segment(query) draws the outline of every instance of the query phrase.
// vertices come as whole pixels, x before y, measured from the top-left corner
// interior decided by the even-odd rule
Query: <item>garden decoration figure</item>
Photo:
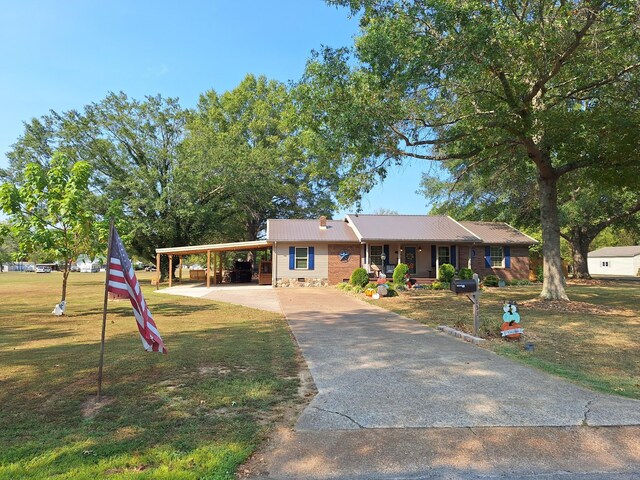
[[[520,325],[520,315],[518,312],[517,301],[509,300],[503,304],[503,323],[501,327],[501,333],[503,337],[514,340],[519,339],[524,332],[524,330]]]

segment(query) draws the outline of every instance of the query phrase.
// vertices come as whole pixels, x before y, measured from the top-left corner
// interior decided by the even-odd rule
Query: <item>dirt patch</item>
[[[566,313],[578,313],[594,315],[627,315],[633,312],[603,305],[598,305],[585,302],[575,301],[553,301],[541,299],[535,299],[519,302],[519,306],[546,311],[550,311]]]
[[[93,396],[89,398],[82,404],[81,411],[83,419],[90,419],[94,418],[96,414],[100,411],[100,409],[111,404],[116,400],[112,397],[102,396],[99,403],[96,396]]]

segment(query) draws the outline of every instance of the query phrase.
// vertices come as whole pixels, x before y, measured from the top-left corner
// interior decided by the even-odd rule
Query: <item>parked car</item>
[[[50,266],[46,265],[36,265],[35,270],[36,273],[51,273],[52,270]]]
[[[145,267],[144,270],[150,272],[155,272],[156,270],[156,266],[152,265],[149,265]]]
[[[80,267],[76,264],[74,263],[70,265],[70,271],[73,272],[80,272]]]

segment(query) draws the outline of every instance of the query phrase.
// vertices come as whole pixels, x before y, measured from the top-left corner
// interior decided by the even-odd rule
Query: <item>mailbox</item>
[[[471,280],[453,280],[451,283],[451,289],[454,293],[458,294],[473,293],[477,291],[477,284],[475,280],[469,279]]]

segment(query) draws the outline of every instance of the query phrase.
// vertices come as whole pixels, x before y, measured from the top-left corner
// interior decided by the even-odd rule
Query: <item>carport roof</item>
[[[189,246],[162,248],[157,248],[155,253],[160,254],[184,255],[199,254],[209,252],[232,251],[244,251],[265,249],[271,247],[271,243],[264,240],[255,241],[237,242]]]

